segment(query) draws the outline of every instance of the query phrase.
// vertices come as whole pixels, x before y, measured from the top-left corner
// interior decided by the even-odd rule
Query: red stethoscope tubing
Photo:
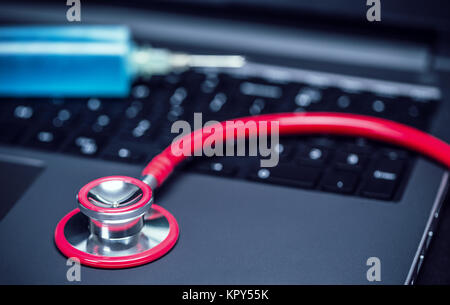
[[[230,120],[234,122],[239,121],[243,123],[256,122],[257,129],[248,129],[243,136],[248,137],[257,136],[259,132],[259,122],[266,122],[267,132],[270,132],[271,122],[278,122],[279,135],[302,134],[328,134],[364,137],[397,145],[422,154],[450,168],[450,146],[445,142],[431,135],[411,127],[392,121],[363,115],[317,112],[315,113],[285,113],[251,116]],[[210,134],[205,134],[205,129],[199,129],[181,138],[152,159],[144,169],[142,175],[152,175],[157,181],[159,186],[164,182],[177,165],[189,156],[173,154],[172,145],[178,146],[183,140],[183,146],[191,148],[191,153],[202,148],[206,139],[214,137],[208,141],[225,141],[230,129],[235,127],[224,122],[209,126]],[[215,127],[224,130],[222,134],[213,131]]]

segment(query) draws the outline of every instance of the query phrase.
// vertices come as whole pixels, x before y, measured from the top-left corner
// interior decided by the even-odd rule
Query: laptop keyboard
[[[302,111],[326,111],[365,114],[393,120],[426,130],[437,104],[433,101],[414,100],[406,97],[377,96],[369,92],[346,92],[337,88],[322,88],[294,82],[278,83],[259,78],[236,76],[230,74],[194,71],[136,81],[129,99],[86,98],[72,99],[36,99],[0,98],[0,143],[15,145],[55,152],[136,164],[143,164],[169,145],[175,135],[170,133],[171,124],[178,119],[193,123],[193,112],[202,112],[204,122],[211,120],[224,120],[244,116],[279,112]],[[280,143],[276,148],[280,158],[279,166],[272,168],[259,168],[259,157],[229,157],[197,158],[185,166],[183,170],[266,183],[394,201],[399,199],[412,167],[415,155],[402,149],[363,139],[332,136],[293,136],[280,138]]]

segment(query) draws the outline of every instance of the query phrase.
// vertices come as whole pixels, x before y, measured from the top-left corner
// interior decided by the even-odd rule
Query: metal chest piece
[[[65,255],[78,257],[82,263],[93,266],[107,268],[118,268],[139,265],[153,260],[163,255],[171,249],[178,238],[178,226],[172,215],[161,207],[153,204],[152,192],[149,186],[140,180],[134,178],[121,176],[113,176],[97,179],[87,184],[80,190],[77,196],[79,209],[61,225],[65,218],[59,223],[55,235],[55,239],[58,247]]]

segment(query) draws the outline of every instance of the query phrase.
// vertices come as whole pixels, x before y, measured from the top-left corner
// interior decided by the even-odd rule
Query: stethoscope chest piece
[[[68,214],[58,223],[55,233],[55,242],[60,251],[68,257],[78,258],[82,264],[103,268],[120,268],[137,266],[157,259],[170,251],[177,241],[179,232],[178,225],[174,217],[166,210],[159,206],[153,204],[152,192],[149,186],[140,180],[134,178],[122,176],[111,176],[95,180],[82,187],[77,196],[79,207]]]

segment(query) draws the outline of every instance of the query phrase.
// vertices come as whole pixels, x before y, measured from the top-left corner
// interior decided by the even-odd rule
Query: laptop
[[[121,24],[129,26],[137,43],[203,54],[238,54],[246,56],[248,63],[240,69],[199,69],[136,80],[128,98],[117,99],[98,96],[67,98],[52,96],[45,98],[0,98],[0,174],[2,202],[0,209],[0,284],[67,284],[67,261],[54,244],[54,230],[60,219],[77,206],[75,195],[90,180],[109,175],[139,176],[144,165],[171,142],[176,135],[170,133],[171,123],[181,119],[192,121],[194,112],[202,112],[204,120],[224,120],[242,116],[280,112],[324,111],[363,114],[394,120],[431,133],[447,141],[450,137],[448,126],[450,105],[444,101],[448,93],[450,9],[439,1],[381,1],[381,21],[367,21],[365,1],[275,1],[135,1],[126,4],[113,1],[108,4],[82,2],[80,24]],[[415,284],[435,230],[448,183],[448,175],[442,167],[432,161],[400,148],[361,138],[321,135],[281,137],[278,149],[280,164],[272,168],[260,168],[259,157],[230,157],[194,158],[181,167],[155,195],[155,203],[171,211],[180,225],[180,237],[174,248],[160,259],[142,266],[117,271],[81,266],[81,284]],[[1,24],[66,24],[66,6],[60,3],[7,1],[0,5]],[[182,91],[184,97],[181,108],[172,109],[169,98]]]

